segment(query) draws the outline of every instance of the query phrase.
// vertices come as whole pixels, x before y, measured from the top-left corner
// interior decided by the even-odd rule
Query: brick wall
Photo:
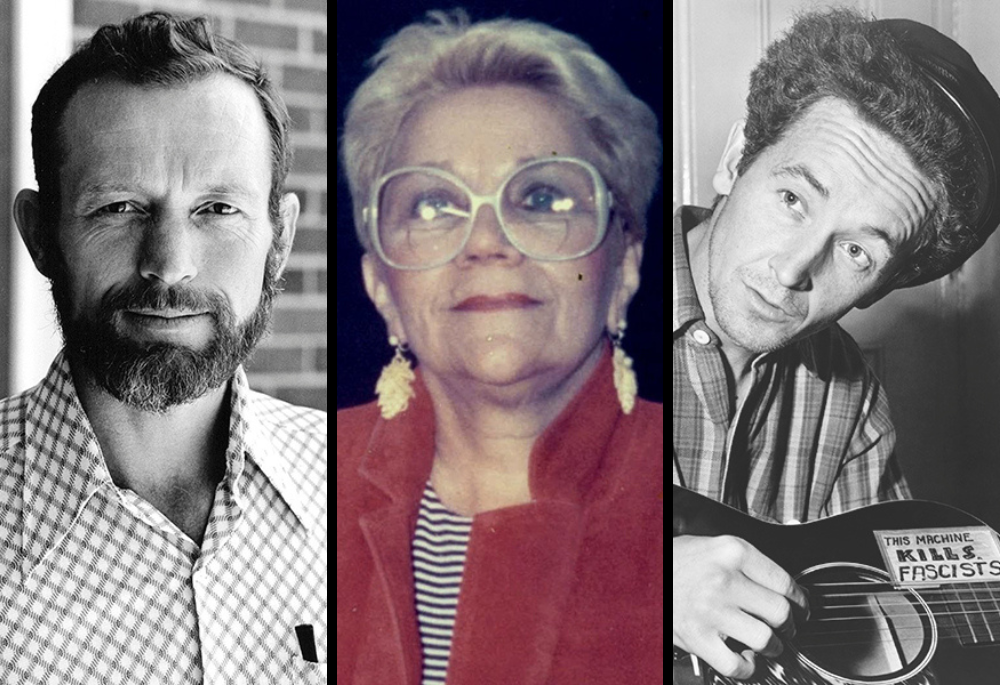
[[[182,14],[210,16],[218,33],[245,43],[262,59],[285,98],[292,119],[295,159],[288,188],[298,194],[304,208],[286,276],[285,291],[279,298],[275,313],[274,332],[256,353],[248,369],[252,387],[294,403],[327,409],[327,59],[327,0],[74,0],[74,37],[77,42],[87,39],[100,25],[148,11],[161,10]]]

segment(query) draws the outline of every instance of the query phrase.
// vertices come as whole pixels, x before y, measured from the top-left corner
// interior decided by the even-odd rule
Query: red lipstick
[[[524,294],[516,293],[509,293],[497,296],[476,296],[468,298],[454,307],[453,311],[464,312],[490,312],[517,309],[524,309],[539,306],[541,302]]]

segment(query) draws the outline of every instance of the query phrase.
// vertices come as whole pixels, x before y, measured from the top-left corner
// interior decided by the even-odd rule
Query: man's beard
[[[101,299],[97,311],[76,317],[72,316],[70,287],[64,263],[52,280],[52,291],[69,361],[77,371],[82,371],[101,387],[124,404],[143,411],[165,413],[172,407],[194,401],[230,381],[238,367],[246,362],[262,338],[269,332],[274,301],[278,292],[279,251],[275,244],[268,255],[261,296],[253,313],[243,322],[239,322],[230,302],[221,293],[203,291],[184,286],[161,288],[146,280],[112,288]],[[127,311],[158,311],[165,309],[209,313],[213,335],[200,349],[170,342],[138,340],[128,335],[123,318]]]

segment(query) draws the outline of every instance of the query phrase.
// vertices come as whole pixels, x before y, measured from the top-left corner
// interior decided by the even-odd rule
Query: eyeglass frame
[[[561,262],[577,260],[590,255],[599,248],[606,238],[615,204],[614,194],[601,173],[594,165],[583,159],[570,156],[554,156],[533,160],[514,169],[502,182],[498,190],[490,195],[477,194],[458,176],[443,169],[432,167],[402,167],[383,175],[374,186],[367,206],[361,211],[377,255],[390,267],[405,271],[424,271],[447,265],[464,252],[474,231],[476,219],[483,206],[492,206],[502,232],[509,243],[523,255],[531,259],[548,262]],[[504,193],[512,180],[525,170],[554,162],[569,162],[577,164],[589,172],[594,182],[598,225],[598,230],[593,244],[581,253],[567,257],[547,258],[536,257],[522,249],[509,233],[501,208]],[[467,234],[453,255],[446,260],[427,266],[403,266],[395,263],[387,256],[381,243],[378,227],[379,203],[381,193],[388,182],[407,173],[425,173],[453,183],[471,199],[468,222]]]

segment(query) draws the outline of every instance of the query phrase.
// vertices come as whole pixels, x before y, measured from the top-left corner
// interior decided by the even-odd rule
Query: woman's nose
[[[493,259],[517,259],[521,254],[505,234],[495,206],[483,204],[471,218],[472,224],[470,236],[462,255],[463,260],[482,261]]]

